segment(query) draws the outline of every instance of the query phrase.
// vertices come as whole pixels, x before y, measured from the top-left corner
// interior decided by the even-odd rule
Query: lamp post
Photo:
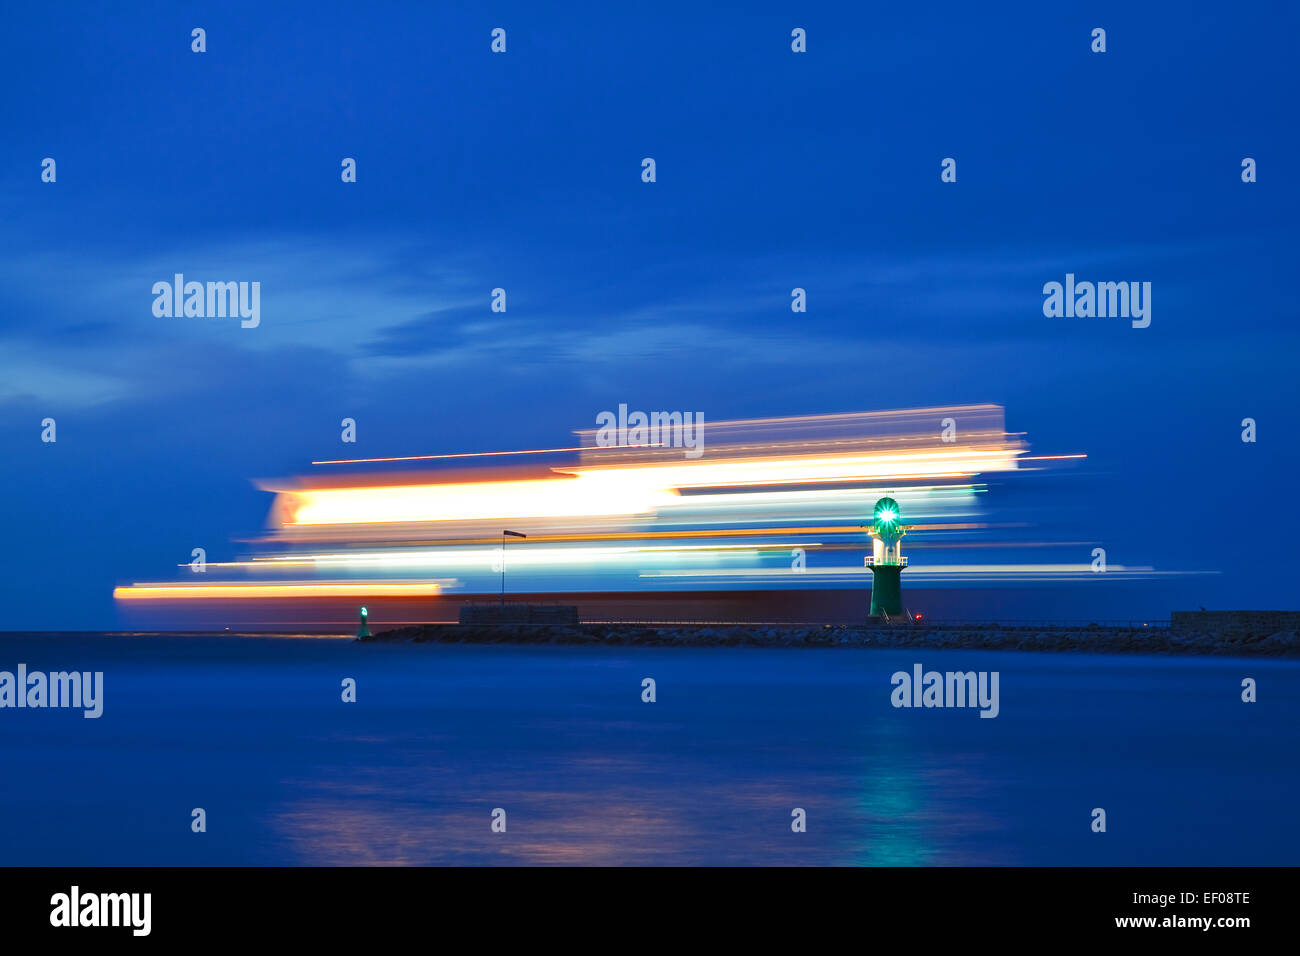
[[[501,558],[501,591],[500,604],[504,607],[505,585],[505,545],[507,536],[521,538],[527,538],[526,534],[508,530],[502,530]]]

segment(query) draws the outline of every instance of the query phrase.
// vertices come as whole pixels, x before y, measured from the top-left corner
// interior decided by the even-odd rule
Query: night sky
[[[261,528],[270,500],[249,479],[303,473],[311,459],[563,446],[622,401],[634,408],[701,410],[707,420],[996,401],[1036,454],[1088,453],[1088,463],[1039,508],[1078,515],[1116,563],[1222,571],[1167,599],[1219,607],[1295,607],[1297,373],[1295,50],[1300,18],[1293,4],[1246,4],[1204,13],[1187,4],[573,4],[462,4],[377,2],[328,8],[317,3],[21,4],[6,11],[0,32],[2,251],[0,258],[0,447],[4,454],[6,628],[112,628],[114,584],[171,578],[197,545],[223,561]],[[151,285],[180,271],[190,279],[261,282],[261,326],[244,330],[235,319],[155,318]],[[1044,317],[1042,286],[1070,272],[1085,280],[1152,282],[1152,321]],[[1136,615],[1131,589],[1113,592],[1105,617]],[[340,444],[342,418],[357,419],[357,444]],[[807,289],[808,313],[790,312],[792,288]],[[957,183],[940,183],[942,158],[957,159]],[[507,289],[508,312],[489,311],[492,288]],[[357,159],[357,183],[340,182],[342,158]],[[493,27],[507,30],[507,53],[489,51]],[[1092,28],[1106,28],[1107,52],[1090,52]],[[1258,161],[1258,182],[1242,183],[1242,158]],[[192,28],[206,29],[207,53],[191,53]],[[793,28],[807,30],[807,53],[790,51]],[[657,182],[641,182],[642,158],[657,160]],[[57,443],[40,441],[45,417],[57,420]],[[1257,421],[1258,442],[1241,442],[1244,417]],[[57,160],[57,182],[41,182],[43,158]]]

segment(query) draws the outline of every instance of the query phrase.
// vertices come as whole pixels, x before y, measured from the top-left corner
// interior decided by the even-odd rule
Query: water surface
[[[0,709],[0,865],[453,864],[1294,864],[1300,859],[1297,823],[1300,661],[921,650],[360,645],[336,639],[0,635],[0,669],[104,671],[105,711],[97,721],[63,710]],[[892,708],[890,674],[919,662],[929,670],[998,670],[1001,715],[981,720],[976,710]],[[1242,678],[1258,681],[1258,703],[1241,702]],[[207,810],[207,833],[191,833],[191,809]],[[807,833],[791,833],[792,809],[807,811]],[[341,702],[341,681],[357,680],[358,702]],[[1089,828],[1095,806],[1107,810],[1107,833]],[[493,808],[506,810],[507,832],[490,831]],[[645,677],[657,681],[657,703],[640,700]]]

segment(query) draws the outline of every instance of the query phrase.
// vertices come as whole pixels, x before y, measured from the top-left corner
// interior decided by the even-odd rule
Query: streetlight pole
[[[504,606],[505,586],[505,545],[507,536],[522,538],[527,538],[526,534],[508,530],[502,530],[501,557],[501,592],[500,603],[502,607]]]

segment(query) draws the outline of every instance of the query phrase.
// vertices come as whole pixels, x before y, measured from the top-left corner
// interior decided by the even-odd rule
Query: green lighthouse
[[[883,497],[876,504],[873,511],[873,523],[869,530],[873,543],[873,555],[866,558],[865,565],[871,569],[873,578],[870,611],[871,618],[901,619],[904,613],[901,598],[901,573],[908,561],[901,553],[901,539],[905,533],[898,504],[892,497]]]

